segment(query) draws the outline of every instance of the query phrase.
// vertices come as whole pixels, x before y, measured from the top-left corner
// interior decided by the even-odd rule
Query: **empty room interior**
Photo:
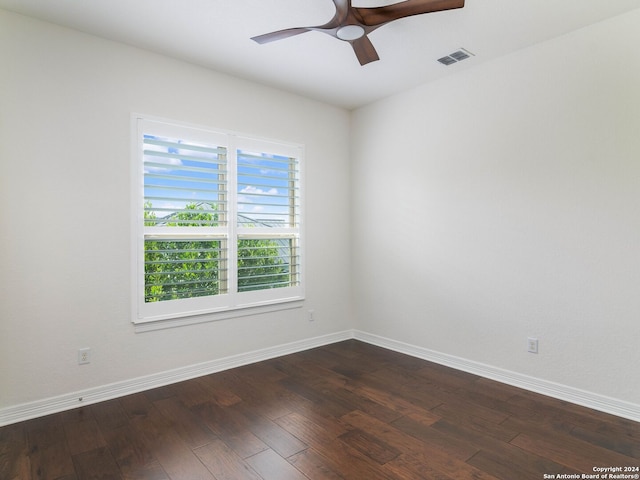
[[[569,2],[489,0],[400,2],[426,11],[386,7],[389,1],[161,1],[0,0],[0,177],[2,248],[0,279],[0,478],[286,479],[290,478],[417,479],[640,478],[640,28],[639,0]],[[196,248],[209,260],[190,260],[189,273],[151,274],[172,265],[183,268]],[[180,290],[196,275],[199,290]]]

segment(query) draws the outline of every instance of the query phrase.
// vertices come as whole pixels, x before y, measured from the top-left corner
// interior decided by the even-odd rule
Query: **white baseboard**
[[[487,378],[500,382],[611,414],[640,423],[640,405],[555,383],[435,351],[357,330],[348,330],[331,334],[223,358],[159,373],[23,404],[0,409],[0,426],[6,425],[120,397],[241,366],[354,338],[361,341]]]
[[[0,426],[11,424],[100,402],[198,377],[249,364],[353,338],[353,331],[350,330],[303,340],[215,360],[146,376],[75,392],[63,395],[0,409]]]
[[[506,370],[458,357],[442,353],[364,332],[356,330],[352,338],[388,349],[443,365],[537,393],[576,404],[638,422],[640,422],[640,405],[609,397],[541,379]]]

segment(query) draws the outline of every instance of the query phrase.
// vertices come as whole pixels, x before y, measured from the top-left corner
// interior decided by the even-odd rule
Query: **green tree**
[[[290,285],[290,270],[289,266],[290,252],[290,246],[286,245],[287,240],[277,241],[269,239],[244,239],[238,241],[238,288],[240,292],[244,291],[282,287]]]
[[[145,302],[152,302],[221,294],[220,269],[220,261],[221,241],[215,240],[171,239],[163,240],[145,240]],[[183,211],[174,213],[165,218],[158,219],[150,202],[146,202],[144,216],[146,226],[180,227],[210,225],[218,225],[218,215],[213,205],[189,203]]]
[[[227,292],[223,240],[168,239],[145,240],[145,302],[152,302],[221,294]],[[245,291],[286,286],[290,284],[290,271],[288,259],[290,255],[290,247],[281,241],[266,239],[244,239],[238,241],[238,291]],[[217,226],[219,217],[214,205],[189,203],[183,211],[174,213],[164,218],[157,218],[151,202],[145,202],[144,219],[146,226],[180,227],[197,226]]]

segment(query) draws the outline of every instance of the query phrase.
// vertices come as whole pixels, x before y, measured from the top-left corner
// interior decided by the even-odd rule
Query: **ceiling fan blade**
[[[373,45],[366,35],[358,39],[350,42],[357,57],[361,65],[363,66],[374,61],[379,60],[379,57]]]
[[[354,8],[361,18],[363,23],[368,26],[379,26],[394,20],[410,16],[441,11],[460,8],[464,7],[464,0],[407,0],[394,4],[385,6],[369,8]]]
[[[290,28],[252,37],[251,39],[260,44],[263,44],[287,38],[304,33],[310,31],[308,28]]]
[[[313,28],[320,31],[329,30],[337,28],[344,24],[347,19],[352,8],[351,5],[351,0],[333,0],[335,7],[336,11],[333,17],[327,23]]]

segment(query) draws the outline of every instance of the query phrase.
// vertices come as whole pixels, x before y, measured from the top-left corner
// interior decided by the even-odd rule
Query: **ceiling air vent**
[[[471,56],[474,56],[474,54],[463,48],[448,55],[438,59],[438,63],[439,62],[447,66],[458,62],[468,58]]]

